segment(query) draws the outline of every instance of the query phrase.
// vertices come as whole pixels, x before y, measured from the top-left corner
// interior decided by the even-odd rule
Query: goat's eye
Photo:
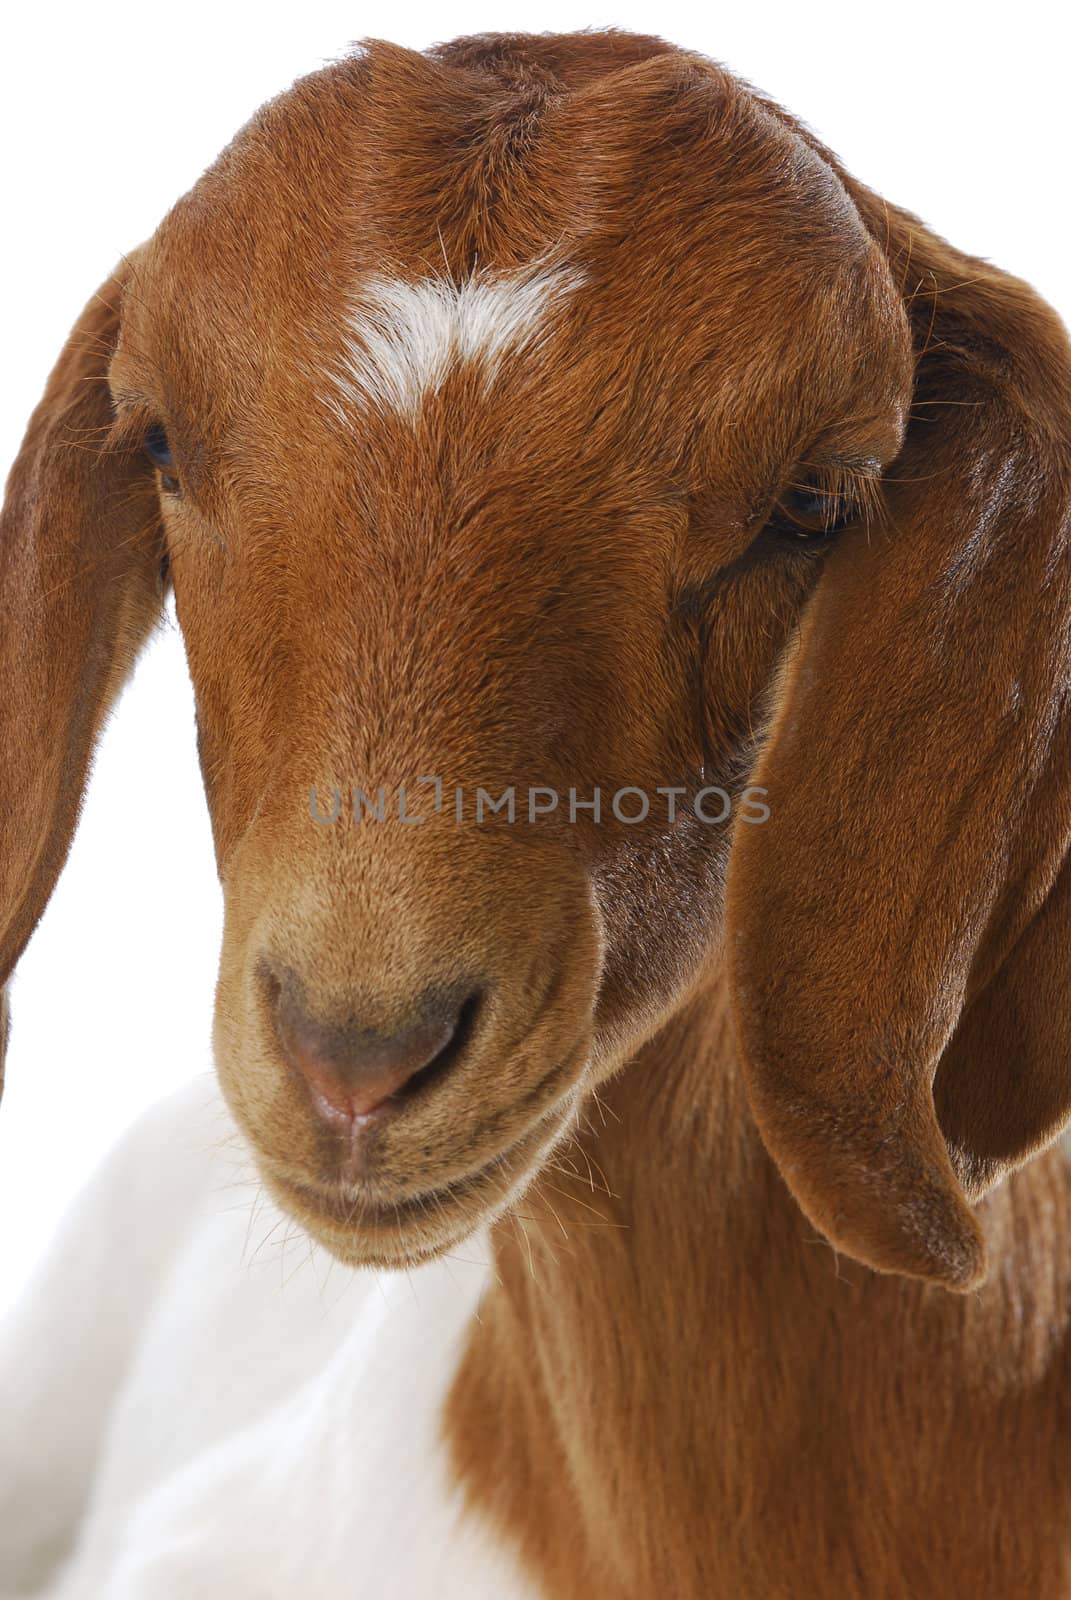
[[[835,533],[851,522],[858,509],[850,497],[844,494],[825,490],[817,486],[804,484],[790,487],[779,498],[771,522],[787,534],[803,540],[823,538]]]
[[[821,546],[858,516],[860,508],[852,496],[842,490],[828,489],[818,484],[804,481],[790,486],[780,495],[767,524],[768,530],[786,542],[803,545]]]
[[[161,474],[161,485],[170,492],[176,492],[179,488],[174,459],[166,433],[162,425],[155,424],[148,429],[143,437],[142,446],[144,453]]]
[[[161,425],[155,424],[146,431],[142,446],[145,453],[153,464],[165,471],[174,467],[174,461],[165,430]]]

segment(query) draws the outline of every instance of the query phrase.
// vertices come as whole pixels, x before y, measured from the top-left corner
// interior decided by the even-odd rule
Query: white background
[[[1056,4],[880,6],[819,0],[744,0],[716,6],[597,0],[459,0],[434,8],[404,0],[368,5],[310,0],[284,6],[82,0],[80,4],[24,7],[0,32],[5,81],[0,99],[2,183],[0,469],[7,473],[28,414],[73,320],[120,254],[138,243],[262,101],[367,35],[417,47],[467,31],[554,29],[613,24],[655,33],[715,56],[809,122],[862,178],[966,248],[1029,278],[1068,318],[1066,49]],[[219,896],[194,749],[192,702],[179,635],[172,622],[148,651],[105,736],[69,866],[17,974],[7,1094],[0,1115],[0,1310],[12,1299],[89,1169],[139,1109],[191,1074],[209,1070],[211,1008],[220,930]]]

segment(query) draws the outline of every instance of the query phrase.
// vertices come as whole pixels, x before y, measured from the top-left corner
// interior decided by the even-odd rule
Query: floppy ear
[[[138,454],[109,446],[105,437],[114,418],[106,375],[118,335],[125,266],[93,297],[68,339],[30,424],[9,480],[0,526],[0,1085],[7,1012],[3,988],[44,907],[68,852],[95,741],[106,713],[160,611],[160,532],[158,495],[152,472]]]
[[[754,782],[768,788],[769,821],[737,832],[729,873],[729,962],[737,1029],[753,1111],[766,1144],[806,1214],[834,1245],[874,1267],[968,1289],[985,1278],[984,1230],[969,1203],[1054,1138],[1071,1114],[1071,999],[1065,976],[1071,950],[1071,551],[1071,358],[1060,322],[1026,285],[958,252],[853,184],[855,201],[903,285],[918,350],[915,394],[904,450],[887,475],[889,526],[843,542],[829,557],[785,672]]]

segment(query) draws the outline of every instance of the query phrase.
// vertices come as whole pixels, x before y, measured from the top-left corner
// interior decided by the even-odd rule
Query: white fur
[[[467,363],[481,366],[488,387],[507,354],[533,351],[552,325],[552,314],[566,295],[580,284],[583,275],[570,268],[529,267],[522,271],[476,274],[457,285],[449,277],[430,276],[412,283],[379,275],[368,280],[353,308],[341,366],[332,376],[337,393],[349,403],[415,418],[425,395],[437,392],[452,369]],[[344,415],[336,395],[327,402]]]
[[[0,1344],[0,1597],[42,1595],[51,1600],[288,1600],[535,1600],[513,1557],[464,1504],[450,1474],[441,1427],[442,1407],[489,1273],[485,1241],[475,1241],[454,1257],[406,1274],[349,1272],[322,1255],[262,1198],[241,1144],[214,1085],[199,1083],[146,1118],[110,1158],[71,1217],[45,1269]]]

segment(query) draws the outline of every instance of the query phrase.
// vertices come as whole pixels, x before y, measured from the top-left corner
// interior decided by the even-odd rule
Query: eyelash
[[[787,546],[815,553],[826,550],[844,529],[859,521],[867,524],[880,520],[882,507],[879,481],[870,474],[856,473],[841,468],[814,470],[787,486],[779,495],[762,531]]]
[[[143,452],[159,473],[161,487],[166,493],[177,494],[181,492],[179,480],[174,471],[175,463],[166,432],[161,424],[155,423],[146,429],[142,438],[141,447]]]

